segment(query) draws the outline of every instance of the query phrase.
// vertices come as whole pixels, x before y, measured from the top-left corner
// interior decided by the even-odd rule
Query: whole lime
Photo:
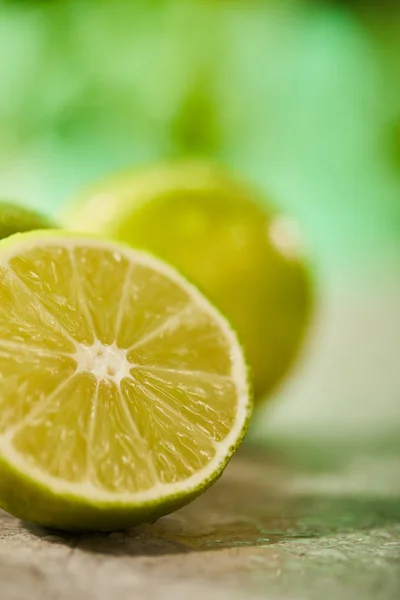
[[[256,193],[217,166],[199,161],[184,161],[159,165],[138,171],[132,170],[120,173],[85,190],[69,209],[64,219],[68,227],[81,231],[99,233],[153,252],[176,266],[206,292],[229,318],[242,339],[253,372],[255,397],[259,400],[269,394],[286,373],[296,357],[306,330],[312,307],[312,289],[308,268],[304,259],[298,228],[293,220],[283,215],[260,199]]]
[[[26,208],[18,204],[6,201],[0,201],[0,240],[14,234],[34,230],[51,228],[52,224],[48,218],[40,213],[28,208]]]

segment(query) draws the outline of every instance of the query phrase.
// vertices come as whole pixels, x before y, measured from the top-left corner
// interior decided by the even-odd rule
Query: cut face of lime
[[[0,239],[2,239],[16,233],[48,228],[53,227],[49,219],[43,215],[35,211],[13,203],[1,201],[0,204]]]
[[[0,251],[0,505],[17,516],[49,526],[71,529],[115,529],[157,517],[190,501],[218,477],[244,434],[251,411],[245,361],[232,327],[197,289],[166,264],[144,253],[107,241],[50,231],[24,234],[2,241]]]
[[[259,199],[253,191],[222,170],[205,162],[180,161],[170,164],[163,164],[138,171],[133,170],[118,174],[83,192],[64,218],[67,226],[75,230],[101,234],[153,252],[174,265],[204,291],[228,317],[243,342],[254,376],[255,399],[260,401],[273,390],[286,374],[297,355],[306,331],[313,304],[313,293],[307,265],[304,258],[300,231],[293,219],[282,215]]]

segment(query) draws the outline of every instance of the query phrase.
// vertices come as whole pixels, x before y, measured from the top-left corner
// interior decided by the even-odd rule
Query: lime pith
[[[233,329],[203,295],[172,268],[144,252],[134,250],[119,244],[94,238],[52,231],[16,235],[0,243],[0,482],[0,505],[15,515],[48,526],[70,529],[114,529],[156,518],[188,502],[209,486],[220,474],[246,430],[251,409],[245,361]]]

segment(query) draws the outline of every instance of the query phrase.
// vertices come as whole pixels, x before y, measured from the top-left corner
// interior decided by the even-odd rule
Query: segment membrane
[[[96,387],[96,379],[89,374],[79,373],[66,380],[53,395],[49,395],[37,411],[21,424],[14,436],[13,441],[14,448],[23,455],[25,459],[34,466],[43,469],[52,476],[71,482],[81,482],[86,480],[87,470],[87,434],[89,427],[92,403]]]
[[[113,382],[102,380],[99,385],[94,407],[91,442],[89,452],[92,471],[96,485],[111,492],[118,492],[144,490],[151,488],[157,483],[157,476],[152,461],[152,456],[147,445],[147,440],[140,435],[136,424],[126,406],[126,402]]]
[[[120,306],[119,325],[117,337],[117,345],[121,348],[128,348],[158,331],[165,323],[183,310],[191,301],[188,293],[164,275],[155,271],[147,266],[135,263],[130,271],[130,276],[125,284],[125,292]]]
[[[135,380],[148,389],[163,402],[167,404],[179,414],[216,442],[220,442],[227,436],[233,425],[237,392],[231,380],[227,377],[209,374],[186,371],[175,371],[157,367],[148,369],[144,368],[131,369]]]
[[[38,298],[50,313],[55,317],[62,327],[75,341],[83,343],[90,344],[94,342],[93,331],[85,307],[84,300],[80,291],[80,282],[75,272],[75,268],[68,249],[53,245],[31,249],[21,256],[11,259],[10,265],[15,273],[34,297]]]
[[[151,453],[152,459],[161,482],[165,484],[179,481],[189,477],[205,466],[215,456],[215,449],[212,440],[202,431],[182,414],[178,412],[147,385],[135,383],[131,380],[124,380],[120,386],[132,418],[135,423],[142,438],[146,440]]]
[[[110,345],[115,341],[117,317],[124,288],[129,265],[128,259],[119,252],[99,248],[77,247],[73,252],[76,272],[80,282],[80,286],[91,321],[96,339],[106,345]]]
[[[73,374],[76,368],[76,364],[72,357],[46,354],[41,350],[23,349],[4,347],[0,339],[0,433],[6,432],[27,417],[36,407],[44,404],[46,400],[62,382]]]
[[[73,352],[74,345],[69,338],[67,333],[63,331],[58,321],[40,302],[37,296],[33,293],[7,268],[0,266],[0,339],[19,343],[26,347],[33,347],[61,352]]]
[[[172,369],[202,371],[206,373],[225,375],[230,375],[232,367],[230,357],[228,341],[223,337],[220,329],[214,320],[197,306],[193,304],[175,317],[171,317],[167,323],[148,339],[144,338],[131,348],[127,356],[128,360],[134,364],[142,366],[158,366]]]

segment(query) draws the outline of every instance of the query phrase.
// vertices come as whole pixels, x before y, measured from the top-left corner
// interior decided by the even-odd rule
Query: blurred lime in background
[[[400,92],[394,82],[398,55],[396,18],[389,27],[377,18],[367,25],[343,4],[295,0],[244,2],[236,0],[216,1],[161,0],[151,3],[104,2],[68,0],[61,2],[10,2],[3,8],[0,26],[0,53],[8,58],[0,64],[0,159],[3,194],[49,211],[55,210],[83,185],[116,169],[161,159],[195,154],[215,158],[239,172],[295,215],[305,229],[323,270],[331,272],[366,265],[367,258],[376,261],[395,254],[399,246],[398,208],[400,199],[399,169],[390,160],[391,127],[400,113]]]
[[[69,212],[65,222],[72,230],[102,234],[151,251],[175,265],[205,291],[218,305],[231,321],[242,340],[253,371],[256,401],[262,399],[280,382],[297,354],[308,323],[312,302],[312,292],[309,274],[305,262],[304,243],[294,220],[279,213],[271,207],[267,208],[253,191],[219,168],[204,161],[177,161],[145,169],[127,171],[100,182],[82,193]]]
[[[0,201],[0,239],[4,238],[16,233],[24,232],[39,229],[45,229],[54,226],[49,218],[35,211],[11,202],[4,202]]]
[[[272,198],[283,213],[292,215],[299,224],[317,268],[322,310],[315,331],[315,341],[295,379],[276,391],[279,401],[268,407],[268,418],[260,420],[260,436],[289,434],[347,436],[398,433],[400,384],[398,362],[400,339],[398,311],[400,292],[400,171],[399,155],[400,89],[400,6],[398,2],[342,2],[326,0],[163,0],[129,3],[119,0],[73,0],[38,2],[8,2],[1,5],[0,39],[0,75],[0,195],[5,198],[16,198],[35,208],[55,215],[88,184],[129,166],[192,156],[216,160],[260,190],[262,199]]]

